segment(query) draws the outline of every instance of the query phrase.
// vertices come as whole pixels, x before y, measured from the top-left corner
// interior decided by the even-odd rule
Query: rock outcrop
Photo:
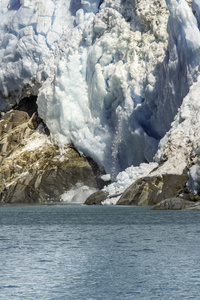
[[[105,192],[101,190],[102,191],[98,191],[90,195],[86,200],[84,204],[91,205],[101,205],[104,200],[106,200],[106,199],[108,195],[109,194]]]
[[[31,119],[26,111],[13,110],[1,116],[0,127],[0,203],[33,203],[55,201],[60,201],[62,194],[68,191],[78,184],[91,188],[92,192],[99,187],[95,177],[94,166],[91,165],[85,156],[81,156],[71,144],[61,150],[51,142],[50,137],[45,134],[44,125],[42,122],[37,124],[38,120],[35,113]]]
[[[174,197],[172,198],[166,199],[161,201],[161,202],[157,204],[152,208],[155,210],[178,210],[190,208],[195,207],[195,202],[182,199],[178,197]]]
[[[186,183],[188,178],[187,179],[187,174],[178,175],[174,174],[166,174],[158,176],[152,176],[141,178],[134,183],[129,187],[127,188],[118,201],[116,205],[154,205],[160,202],[165,199],[175,197],[182,193],[185,188]]]

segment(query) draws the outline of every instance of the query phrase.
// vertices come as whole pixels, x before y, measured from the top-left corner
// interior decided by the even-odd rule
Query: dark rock
[[[105,199],[106,201],[106,199],[108,195],[108,193],[103,191],[98,191],[94,193],[87,198],[84,204],[91,205],[101,205],[101,204]]]
[[[20,146],[21,143],[23,143],[24,139],[30,135],[30,130],[27,125],[28,120],[29,122],[29,117],[27,113],[23,111],[13,111],[13,110],[8,112],[1,118],[0,127],[0,152],[1,158],[0,162],[1,162],[3,158],[7,157]],[[1,181],[0,184],[1,186]]]
[[[184,208],[187,210],[200,210],[200,202],[195,202],[195,204],[189,207]]]
[[[60,201],[60,196],[72,188],[77,184],[86,185],[92,188],[97,188],[97,184],[95,180],[94,175],[89,165],[85,164],[85,166],[67,166],[59,167],[49,170],[33,170],[22,178],[15,181],[11,184],[3,189],[0,196],[0,201],[6,203],[36,203],[47,202],[51,201],[56,202]]]
[[[188,208],[193,207],[194,207],[195,203],[195,202],[190,201],[180,198],[176,197],[172,197],[174,198],[171,198],[163,200],[159,203],[155,205],[152,209],[157,210],[179,210]]]
[[[35,189],[33,185],[32,184],[32,178],[30,174],[25,180],[15,182],[8,187],[3,187],[5,188],[1,190],[0,197],[0,202],[3,203],[18,203],[31,204],[45,201],[45,199],[39,191]]]
[[[22,111],[26,112],[29,116],[30,118],[33,114],[33,113],[37,112],[37,96],[31,96],[29,97],[23,98],[20,102],[13,107],[14,110]]]
[[[28,123],[29,128],[33,130],[36,130],[39,125],[40,124],[42,120],[41,119],[35,111],[31,117]]]
[[[186,200],[196,202],[200,202],[200,195],[196,194],[194,194],[187,189],[189,188],[186,188],[180,196],[182,198]]]
[[[105,186],[105,181],[101,179],[101,176],[105,174],[105,170],[100,169],[96,162],[91,158],[89,157],[87,157],[88,162],[90,165],[92,169],[95,176],[95,178],[98,184],[98,188],[101,189]]]
[[[68,145],[62,152],[57,146],[52,144],[49,137],[38,130],[34,130],[38,125],[38,117],[35,113],[29,122],[29,114],[22,110],[18,111],[13,110],[2,115],[0,125],[0,202],[7,203],[33,203],[53,201],[59,201],[61,195],[76,186],[87,186],[92,189],[98,189],[98,184],[94,172],[97,168],[92,167],[85,156],[81,156],[72,145]],[[28,126],[28,122],[32,124],[32,130]]]
[[[184,189],[188,178],[186,174],[179,175],[175,174],[164,174],[164,175],[148,177],[141,178],[134,183],[129,187],[124,192],[117,203],[117,205],[154,205],[160,202],[165,199],[175,197],[179,195]]]
[[[29,120],[29,117],[27,113],[23,111],[15,111],[11,110],[13,111],[8,112],[1,118],[0,127],[0,136],[6,133],[7,133],[18,126],[19,126],[25,123]]]

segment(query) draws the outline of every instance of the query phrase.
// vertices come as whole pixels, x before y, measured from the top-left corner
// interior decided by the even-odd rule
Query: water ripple
[[[1,230],[0,239],[0,291],[1,299],[8,300],[28,299],[53,300],[67,300],[98,299],[113,300],[130,299],[164,300],[199,299],[200,277],[199,246],[200,242],[200,215],[193,212],[158,212],[152,211],[148,208],[142,208],[66,206],[43,206],[22,207],[2,207],[0,211],[0,226]]]

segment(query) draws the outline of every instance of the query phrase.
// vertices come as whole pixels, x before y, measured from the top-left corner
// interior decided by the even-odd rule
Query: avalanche
[[[91,157],[111,176],[112,181],[118,180],[118,185],[109,188],[116,191],[121,185],[126,186],[128,182],[150,172],[157,163],[150,165],[155,155],[158,163],[162,161],[164,154],[168,157],[176,157],[176,150],[166,146],[176,130],[176,140],[181,139],[180,156],[185,158],[180,159],[181,170],[187,164],[184,152],[187,145],[182,138],[184,124],[182,114],[193,121],[199,105],[194,104],[195,109],[183,103],[197,102],[197,92],[192,92],[193,85],[198,81],[200,53],[200,37],[199,26],[200,6],[198,0],[189,1],[181,0],[105,0],[37,0],[2,0],[0,4],[0,16],[2,21],[0,27],[0,111],[6,111],[25,97],[37,94],[38,112],[50,130],[52,140],[61,146],[72,142],[78,150]],[[167,171],[180,172],[177,167],[171,159],[163,170]],[[200,121],[195,118],[195,127],[189,122],[193,136]],[[196,141],[192,138],[191,143],[197,145]],[[171,124],[176,116],[170,132]]]

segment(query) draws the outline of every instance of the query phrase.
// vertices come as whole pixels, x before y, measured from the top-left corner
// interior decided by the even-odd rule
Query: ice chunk
[[[78,204],[83,204],[88,197],[93,193],[96,192],[96,189],[93,189],[87,186],[84,186],[78,183],[75,187],[61,195],[59,200],[67,203],[74,204],[80,203]]]

